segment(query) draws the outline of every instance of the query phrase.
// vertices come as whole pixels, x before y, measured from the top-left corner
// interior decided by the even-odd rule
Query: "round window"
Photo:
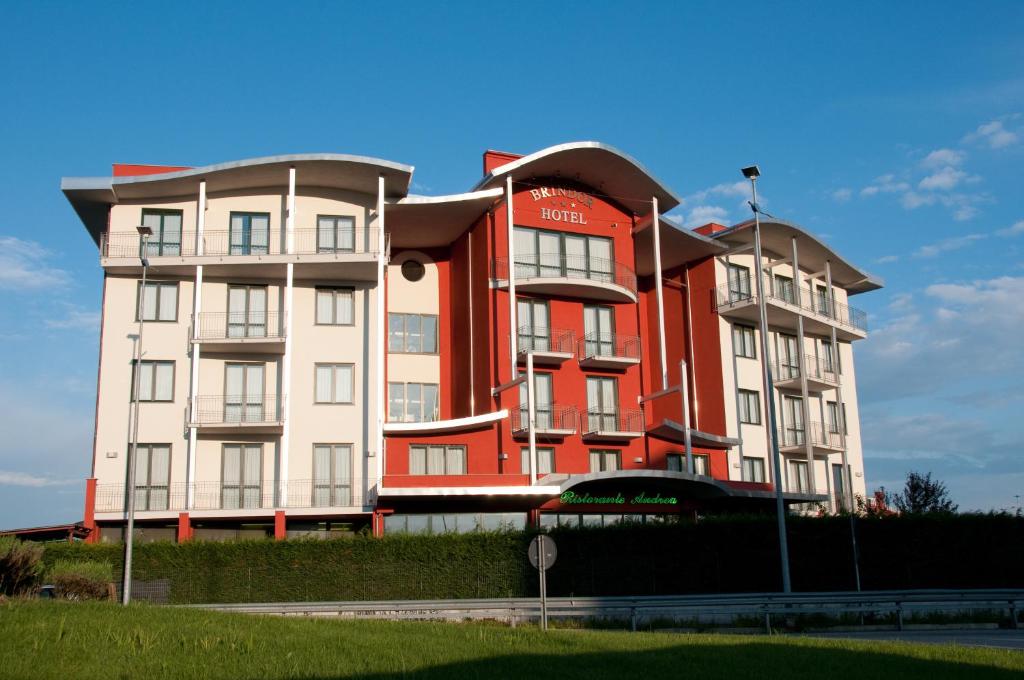
[[[414,260],[406,260],[401,266],[401,271],[404,278],[411,282],[416,282],[422,279],[425,274],[425,268],[423,264]]]

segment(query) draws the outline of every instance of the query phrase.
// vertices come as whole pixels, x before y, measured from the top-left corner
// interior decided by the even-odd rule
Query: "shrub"
[[[55,596],[61,599],[82,600],[101,600],[110,598],[110,585],[113,579],[113,569],[110,562],[57,560],[47,572],[47,579],[54,587]]]
[[[13,537],[0,537],[0,594],[9,596],[25,594],[34,587],[43,569],[42,557],[44,550],[42,546],[34,543],[25,542]]]

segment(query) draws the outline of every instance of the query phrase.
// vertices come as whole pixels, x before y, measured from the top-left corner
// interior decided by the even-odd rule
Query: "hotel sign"
[[[577,210],[577,208],[592,208],[594,200],[592,196],[584,192],[570,189],[550,187],[531,188],[529,192],[535,203],[542,201],[556,207],[540,207],[541,219],[562,223],[588,225],[585,214]]]
[[[679,502],[676,497],[663,497],[660,493],[650,496],[642,492],[632,496],[626,496],[620,492],[606,496],[594,496],[588,493],[578,494],[572,491],[564,491],[559,498],[560,503],[564,505],[617,505],[628,506],[675,505]]]

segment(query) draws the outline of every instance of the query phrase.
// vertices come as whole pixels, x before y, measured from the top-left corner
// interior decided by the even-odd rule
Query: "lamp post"
[[[138,314],[138,328],[134,364],[133,387],[133,415],[131,447],[127,465],[127,517],[124,542],[124,559],[122,593],[122,605],[128,605],[131,599],[131,581],[135,503],[136,494],[135,489],[139,416],[139,390],[141,370],[142,344],[145,314],[146,284],[149,264],[148,257],[148,242],[153,230],[145,225],[136,227],[141,238],[140,258],[142,266],[142,279],[139,291]]]
[[[787,593],[791,592],[788,549],[783,496],[781,466],[774,399],[774,387],[769,365],[769,352],[767,314],[763,288],[763,270],[760,231],[760,209],[757,203],[756,181],[761,174],[757,165],[741,168],[742,175],[750,181],[752,192],[751,208],[754,214],[754,254],[756,273],[755,278],[760,327],[760,338],[762,377],[768,421],[766,436],[772,457],[781,566],[783,592]]]

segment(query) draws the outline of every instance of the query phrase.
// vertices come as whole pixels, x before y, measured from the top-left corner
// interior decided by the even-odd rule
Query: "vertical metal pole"
[[[508,278],[509,304],[509,334],[510,356],[510,380],[517,376],[518,335],[515,279],[516,271],[514,245],[514,222],[512,177],[510,173],[506,178],[506,203]],[[538,252],[538,264],[540,256]]]
[[[125,537],[122,591],[122,605],[129,605],[131,597],[133,542],[135,503],[135,490],[139,416],[139,389],[141,372],[142,345],[144,326],[146,287],[148,268],[148,234],[142,234],[142,280],[139,292],[138,320],[138,333],[134,366],[133,393],[133,418],[131,443],[131,450],[128,461],[127,498],[127,519]]]
[[[861,592],[861,582],[859,566],[859,557],[857,540],[856,535],[856,515],[852,511],[849,515],[851,537],[852,555],[854,572],[855,588],[857,592]]]
[[[540,588],[541,610],[541,624],[542,630],[548,630],[548,624],[546,582],[546,564],[544,534],[538,535],[538,557]]]
[[[663,293],[661,260],[659,207],[657,197],[652,197],[652,221],[654,252],[654,269],[656,296],[658,311],[659,337],[659,350],[661,381],[661,390],[668,388],[666,338]]]
[[[288,492],[290,440],[291,425],[287,409],[288,404],[287,399],[291,385],[293,348],[292,325],[294,294],[294,263],[289,261],[286,265],[286,274],[283,317],[285,338],[284,355],[281,370],[281,388],[276,402],[277,418],[283,421],[279,458],[276,501],[275,507],[286,507],[288,503]],[[286,209],[284,249],[289,254],[294,254],[294,231],[296,191],[296,167],[290,167],[288,177],[288,191]]]
[[[386,270],[385,265],[389,256],[386,240],[385,207],[385,193],[386,187],[384,174],[378,176],[377,217],[377,267],[376,308],[375,370],[377,371],[376,394],[376,483],[378,497],[383,487],[383,479],[386,463],[386,447],[383,426],[385,419],[386,371],[385,362],[385,350],[387,338],[385,334],[386,303]]]
[[[798,324],[798,369],[800,373],[801,395],[801,412],[804,430],[805,455],[808,469],[808,484],[810,493],[816,493],[816,486],[813,451],[813,430],[810,420],[810,413],[808,379],[808,368],[805,353],[805,338],[801,286],[797,242],[796,236],[791,239],[794,292],[794,300],[797,306],[801,311],[797,318]]]
[[[196,462],[197,454],[197,427],[189,427],[189,438],[186,477],[186,508],[190,510],[194,507]],[[203,256],[205,252],[204,234],[205,230],[205,215],[207,203],[206,188],[206,180],[199,182],[199,191],[197,205],[197,229],[195,245],[196,256]],[[204,269],[202,264],[197,264],[194,282],[193,317],[193,340],[200,339]],[[201,350],[201,345],[193,342],[190,346],[191,354],[191,367],[189,393],[189,404],[194,414],[197,404]]]
[[[774,388],[769,365],[769,355],[767,314],[763,288],[763,272],[759,214],[757,207],[756,179],[751,178],[751,182],[755,221],[754,232],[756,279],[756,291],[759,311],[762,376],[768,422],[766,429],[766,436],[772,456],[779,542],[783,592],[787,593],[791,592],[788,550],[782,484],[780,454],[776,426],[776,417],[774,401]]]
[[[837,400],[837,425],[843,444],[841,458],[844,487],[843,492],[846,497],[843,504],[843,508],[852,514],[854,510],[852,479],[852,471],[849,466],[845,432],[848,430],[845,419],[841,372],[840,351],[834,324],[830,324],[831,328],[830,335],[833,367],[837,380],[836,394]],[[825,264],[827,301],[824,312],[832,319],[836,320],[836,314],[832,282],[830,260],[826,260]]]
[[[535,417],[536,409],[535,399],[534,366],[533,350],[528,350],[526,357],[527,408],[528,426],[528,448],[529,462],[530,484],[534,486],[537,482],[537,472],[538,466],[536,444],[536,421]]]
[[[680,376],[681,380],[679,389],[682,403],[682,412],[684,435],[686,466],[687,471],[693,475],[694,469],[692,450],[692,442],[690,422],[689,388],[687,379],[688,375],[686,360],[680,361]]]

